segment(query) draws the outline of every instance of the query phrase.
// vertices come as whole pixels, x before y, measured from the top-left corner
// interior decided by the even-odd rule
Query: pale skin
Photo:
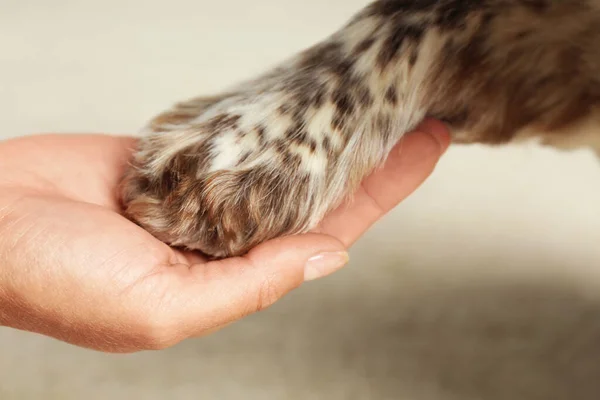
[[[448,131],[438,121],[426,121],[414,132],[406,136],[390,155],[384,167],[366,179],[352,201],[330,214],[313,233],[273,240],[258,247],[243,257],[208,262],[198,255],[172,249],[120,215],[116,186],[135,145],[134,138],[103,135],[39,135],[0,142],[0,325],[42,334],[76,345],[101,351],[125,353],[170,347],[188,338],[206,335],[246,316],[266,308],[305,282],[326,276],[344,266],[348,260],[347,250],[367,229],[420,186],[431,173],[450,142]]]

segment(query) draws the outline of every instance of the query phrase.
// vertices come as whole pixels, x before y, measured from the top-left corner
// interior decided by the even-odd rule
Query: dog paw
[[[172,110],[157,117],[149,125],[150,133],[140,140],[131,168],[127,172],[121,186],[121,197],[126,215],[160,240],[173,246],[200,251],[206,255],[219,258],[241,255],[260,243],[276,237],[306,232],[313,228],[327,212],[338,204],[354,181],[360,180],[364,174],[348,154],[354,147],[331,124],[332,109],[326,106],[316,107],[302,115],[296,114],[284,96],[272,95],[234,95],[210,99],[197,99],[179,105]]]
[[[444,121],[452,128],[454,142],[499,145],[531,136],[549,141],[574,144],[570,127],[593,121],[596,128],[600,94],[598,46],[600,35],[597,12],[590,12],[591,2],[452,2],[429,1],[416,5],[412,2],[379,0],[368,6],[338,32],[258,78],[237,86],[232,91],[215,97],[195,99],[182,103],[151,121],[123,181],[121,194],[125,215],[164,242],[217,257],[238,256],[268,239],[310,231],[332,209],[354,191],[363,178],[384,162],[392,146],[427,116]],[[578,136],[579,143],[598,144],[597,128],[588,136]]]

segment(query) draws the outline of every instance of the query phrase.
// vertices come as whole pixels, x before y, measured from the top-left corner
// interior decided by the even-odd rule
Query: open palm
[[[116,189],[136,139],[103,135],[48,135],[27,137],[0,143],[0,324],[44,334],[78,345],[105,351],[133,351],[151,348],[164,348],[189,337],[206,334],[244,316],[263,309],[306,280],[325,275],[344,264],[346,249],[371,225],[415,189],[431,172],[449,141],[445,129],[437,122],[429,121],[419,130],[429,132],[408,135],[400,145],[402,150],[393,152],[384,168],[367,179],[353,200],[328,216],[314,233],[270,241],[256,248],[244,257],[208,262],[197,254],[177,251],[159,241],[120,215]]]

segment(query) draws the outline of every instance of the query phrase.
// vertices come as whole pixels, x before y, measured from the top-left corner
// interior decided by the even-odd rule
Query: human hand
[[[187,338],[205,335],[245,316],[266,308],[305,281],[324,276],[343,266],[347,260],[346,249],[377,220],[413,191],[429,176],[449,142],[449,134],[439,122],[428,121],[415,133],[406,136],[390,156],[385,167],[366,180],[352,202],[341,207],[326,218],[314,233],[272,240],[259,246],[243,257],[208,262],[198,255],[172,249],[120,215],[116,187],[135,144],[135,139],[102,135],[49,135],[20,138],[0,143],[0,325],[47,335],[77,345],[107,352],[128,352],[169,347]]]

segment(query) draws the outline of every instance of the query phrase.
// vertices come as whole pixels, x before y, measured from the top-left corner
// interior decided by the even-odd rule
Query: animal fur
[[[200,251],[215,258],[239,255],[269,239],[308,231],[359,186],[364,177],[380,165],[400,138],[428,116],[445,121],[452,130],[454,142],[497,145],[533,137],[556,147],[592,146],[600,152],[600,0],[378,0],[369,5],[332,36],[292,58],[266,74],[216,96],[197,98],[179,104],[150,121],[122,183],[121,196],[126,215],[159,239],[171,245]]]

